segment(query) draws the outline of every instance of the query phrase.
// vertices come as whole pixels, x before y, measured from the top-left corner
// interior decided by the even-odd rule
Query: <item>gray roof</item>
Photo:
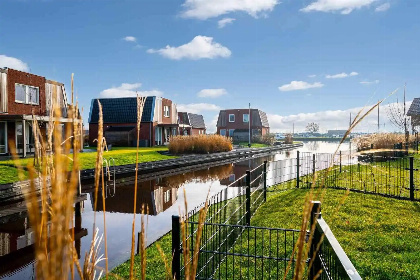
[[[99,119],[99,111],[98,100],[102,106],[103,115],[103,119],[104,123],[137,123],[137,97],[127,97],[125,98],[111,98],[93,99],[91,105],[89,120],[89,123],[98,123]],[[146,98],[141,121],[144,122],[152,122],[154,116],[155,97],[151,96]]]
[[[194,128],[201,128],[205,129],[206,128],[203,116],[201,115],[196,114],[188,113],[188,116],[190,121],[190,125]]]
[[[190,125],[190,123],[188,117],[188,113],[186,112],[178,112],[178,120],[179,124],[184,125]]]
[[[260,117],[261,122],[263,127],[269,127],[269,124],[268,119],[266,113],[260,110],[258,110]]]
[[[414,98],[410,107],[407,113],[408,116],[416,116],[420,115],[420,98]]]

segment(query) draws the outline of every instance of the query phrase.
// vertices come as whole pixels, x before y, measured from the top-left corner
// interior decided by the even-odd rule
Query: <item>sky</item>
[[[75,93],[87,124],[91,100],[95,98],[135,96],[136,94],[161,96],[173,100],[178,106],[178,110],[204,114],[208,132],[214,132],[219,109],[248,108],[248,104],[267,113],[272,132],[290,132],[294,124],[295,131],[304,131],[307,123],[314,121],[319,123],[321,130],[348,128],[350,112],[354,115],[362,108],[385,98],[380,114],[380,130],[395,131],[388,118],[386,108],[398,100],[400,105],[406,83],[407,101],[420,96],[420,2],[415,0],[102,0],[0,0],[0,66],[26,71],[65,83],[69,96],[71,73],[75,74]],[[376,110],[358,126],[357,131],[373,132],[377,130],[377,115]]]

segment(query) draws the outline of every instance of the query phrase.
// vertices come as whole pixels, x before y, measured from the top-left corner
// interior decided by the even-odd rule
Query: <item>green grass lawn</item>
[[[269,147],[269,145],[260,143],[251,143],[251,148],[260,148]],[[241,142],[237,145],[244,147],[248,147],[248,144],[250,143],[246,142]]]
[[[6,160],[0,161],[0,174],[3,174],[0,178],[0,184],[15,182],[19,180],[17,173],[17,168],[12,166],[19,165],[24,167],[29,164],[33,164],[34,158],[23,158],[25,159],[20,159],[15,162],[12,160]],[[114,158],[116,165],[134,164],[136,160],[136,147],[113,147],[111,151],[104,151],[104,158],[107,159]],[[167,151],[167,147],[152,147],[150,148],[139,148],[139,162],[145,162],[169,159],[174,158],[174,156],[161,155],[158,151]],[[92,148],[92,152],[84,152],[79,154],[80,166],[81,169],[90,169],[95,167],[96,157],[96,150]]]
[[[345,191],[328,189],[322,207],[323,217],[330,226],[334,234],[360,274],[363,279],[420,279],[420,244],[418,240],[420,236],[420,203],[357,193],[350,193],[341,209],[336,215],[337,206],[344,195]],[[267,202],[260,207],[252,219],[252,225],[266,227],[288,228],[295,229],[300,227],[302,207],[308,190],[295,189],[290,191],[270,192]],[[168,234],[147,249],[147,279],[165,279],[164,263],[155,245],[160,244],[169,261],[171,254],[171,235]],[[127,280],[130,265],[127,261],[111,271]],[[246,262],[240,267],[240,261],[236,266],[236,271],[246,270]],[[136,256],[136,270],[140,271],[139,260]]]

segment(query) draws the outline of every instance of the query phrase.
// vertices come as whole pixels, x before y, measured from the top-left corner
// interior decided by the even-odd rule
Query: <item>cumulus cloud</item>
[[[227,94],[227,92],[225,89],[221,88],[222,89],[204,89],[198,92],[197,95],[199,97],[203,98],[207,97],[212,98],[216,98]]]
[[[200,35],[195,37],[192,41],[186,44],[176,47],[169,46],[169,45],[164,48],[155,50],[156,49],[150,49],[146,51],[149,53],[157,53],[164,57],[174,60],[189,59],[193,60],[204,59],[211,59],[219,57],[227,58],[231,56],[231,51],[226,47],[218,43],[214,42],[212,37],[202,36]]]
[[[309,78],[314,78],[318,75],[313,74],[312,75],[308,75]]]
[[[287,91],[304,90],[314,88],[320,88],[324,86],[325,85],[319,82],[311,83],[313,84],[303,81],[292,81],[291,83],[280,86],[279,89],[281,91]]]
[[[344,78],[352,76],[356,76],[359,74],[356,72],[352,72],[348,74],[344,72],[342,73],[331,75],[326,75],[326,77],[327,79],[331,79]]]
[[[343,110],[331,110],[312,113],[302,113],[294,115],[283,116],[275,114],[267,114],[270,126],[270,130],[273,132],[291,132],[294,123],[295,132],[304,132],[306,125],[310,122],[315,122],[319,124],[321,132],[325,132],[330,129],[348,129],[350,114],[351,113],[354,118],[359,111],[364,108],[359,107]],[[377,132],[378,117],[376,109],[364,119],[360,123],[354,130],[354,132]],[[390,106],[396,106],[394,102],[393,103],[380,106],[380,130],[392,132],[399,130],[389,121],[388,114]],[[365,108],[364,111],[365,112],[374,105],[370,105]],[[411,102],[407,102],[407,105],[410,106]],[[398,105],[402,106],[402,102]]]
[[[373,81],[362,81],[359,83],[365,85],[378,84],[379,82],[379,80],[375,80]]]
[[[316,1],[301,9],[300,11],[305,12],[311,12],[315,11],[322,12],[339,12],[342,14],[347,14],[351,13],[354,9],[359,9],[370,6],[370,5],[379,0],[316,0]]]
[[[194,18],[204,20],[233,12],[244,12],[254,17],[258,17],[258,15],[262,13],[265,14],[272,11],[279,2],[278,0],[209,0],[186,0],[183,6],[185,10],[180,15],[186,18]]]
[[[123,38],[124,41],[131,42],[136,42],[136,37],[131,36],[127,36]]]
[[[116,87],[112,87],[108,89],[103,90],[100,94],[101,99],[102,98],[108,98],[129,97],[135,97],[138,95],[137,94],[141,96],[162,96],[163,94],[164,93],[158,90],[141,91],[140,89],[142,85],[141,83],[122,83],[120,86]]]
[[[236,20],[233,18],[224,18],[218,21],[218,26],[219,28],[223,28],[227,25],[232,23],[234,23],[232,22]]]
[[[376,7],[375,11],[378,12],[382,12],[387,11],[390,7],[390,3],[385,3],[381,5],[377,7]]]
[[[0,55],[0,68],[6,67],[17,70],[27,72],[29,72],[29,66],[24,62],[16,58],[7,56],[5,55]]]
[[[214,104],[204,103],[193,103],[191,104],[178,104],[177,107],[178,112],[198,113],[201,113],[207,111],[220,111],[221,109],[222,108]]]

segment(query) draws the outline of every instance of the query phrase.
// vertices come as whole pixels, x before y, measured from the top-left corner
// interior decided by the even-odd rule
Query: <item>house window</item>
[[[168,190],[164,192],[164,203],[168,203],[170,200],[170,190]]]
[[[229,122],[235,122],[235,115],[233,114],[229,114]]]
[[[229,174],[229,182],[234,182],[235,180],[235,174],[231,174],[230,176]]]
[[[233,137],[235,129],[229,129],[229,136],[232,137]]]
[[[220,135],[225,136],[226,136],[226,129],[220,129]]]
[[[243,114],[243,121],[244,123],[248,123],[249,121],[249,114]]]
[[[5,154],[7,151],[7,123],[5,122],[0,122],[0,154]]]
[[[169,106],[164,106],[164,117],[170,117],[170,111]]]
[[[38,105],[39,103],[39,89],[40,88],[31,86],[19,84],[15,83],[15,102],[27,104],[31,104]]]

